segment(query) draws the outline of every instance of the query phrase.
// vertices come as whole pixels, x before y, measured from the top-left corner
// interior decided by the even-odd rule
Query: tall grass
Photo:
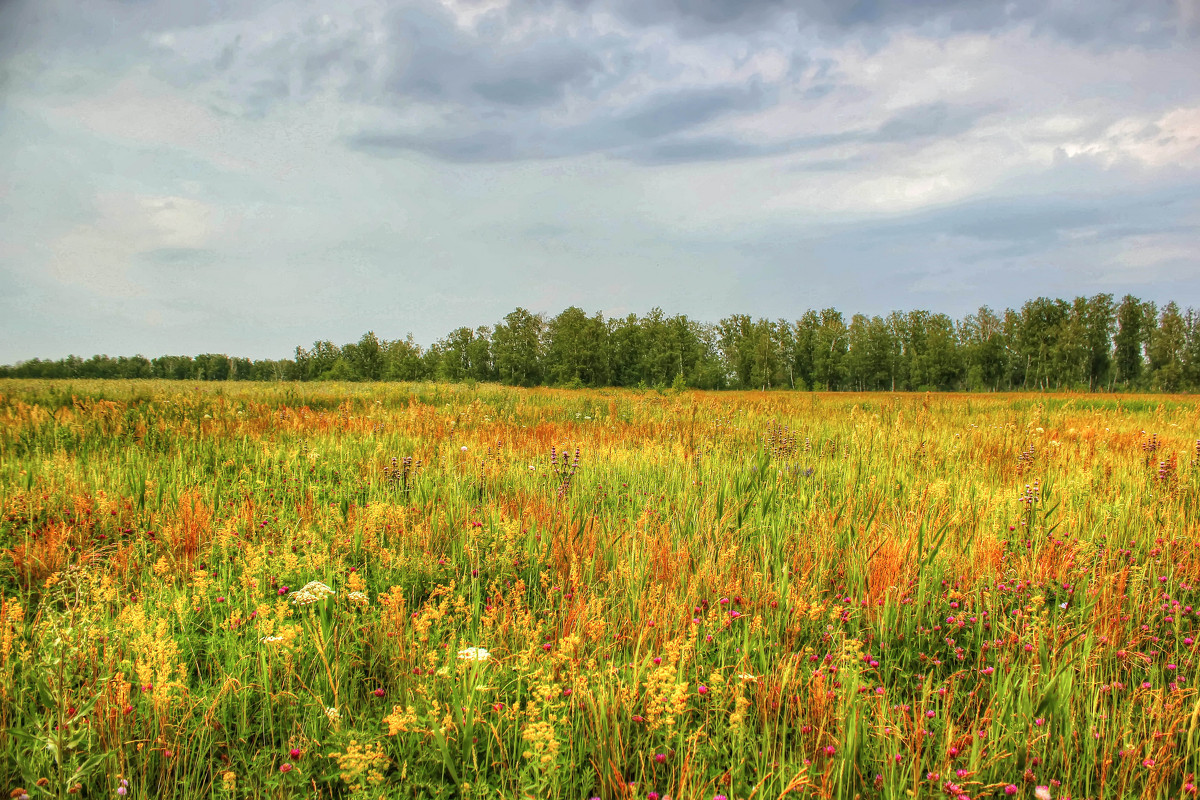
[[[567,391],[433,385],[181,386],[165,382],[0,382],[0,788],[17,796],[526,798],[1029,797],[1191,797],[1200,751],[1200,697],[1193,686],[1200,558],[1198,411],[1194,397],[1131,398]]]

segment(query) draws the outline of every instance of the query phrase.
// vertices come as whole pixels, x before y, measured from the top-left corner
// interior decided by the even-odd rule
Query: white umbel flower
[[[332,589],[320,581],[311,581],[300,589],[292,593],[291,598],[292,603],[299,606],[305,606],[317,602],[334,593]]]
[[[361,607],[367,607],[369,604],[369,599],[366,594],[360,591],[351,591],[347,597],[348,601],[352,604]]]
[[[484,647],[471,647],[458,651],[458,659],[473,661],[485,661],[490,658],[490,654]]]
[[[326,707],[325,713],[330,723],[336,723],[341,720],[340,713],[336,707]]]

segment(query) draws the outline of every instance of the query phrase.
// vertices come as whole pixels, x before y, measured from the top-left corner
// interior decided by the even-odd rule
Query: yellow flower
[[[384,772],[390,764],[390,759],[386,756],[380,743],[361,744],[352,738],[345,752],[332,754],[342,772],[340,776],[352,792],[359,792],[366,786],[380,786],[384,780]]]
[[[412,706],[404,707],[396,705],[388,716],[384,717],[383,721],[387,728],[387,736],[394,736],[400,733],[415,730],[417,723],[416,709]]]

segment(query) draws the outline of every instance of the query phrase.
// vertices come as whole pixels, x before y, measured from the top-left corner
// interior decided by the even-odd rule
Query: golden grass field
[[[836,797],[1176,798],[1194,796],[1200,741],[1195,642],[1200,601],[1200,409],[1194,396],[854,394],[580,391],[427,384],[201,384],[164,382],[0,381],[0,788],[16,797],[642,798],[664,800]]]

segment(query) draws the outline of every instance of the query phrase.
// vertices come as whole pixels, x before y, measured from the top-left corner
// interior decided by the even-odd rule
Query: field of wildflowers
[[[1200,572],[1200,409],[1194,397],[995,396],[526,390],[429,384],[276,385],[0,381],[0,789],[14,797],[182,798],[520,798],[694,800],[800,797],[1192,798],[1200,755],[1200,699],[1195,684]]]

